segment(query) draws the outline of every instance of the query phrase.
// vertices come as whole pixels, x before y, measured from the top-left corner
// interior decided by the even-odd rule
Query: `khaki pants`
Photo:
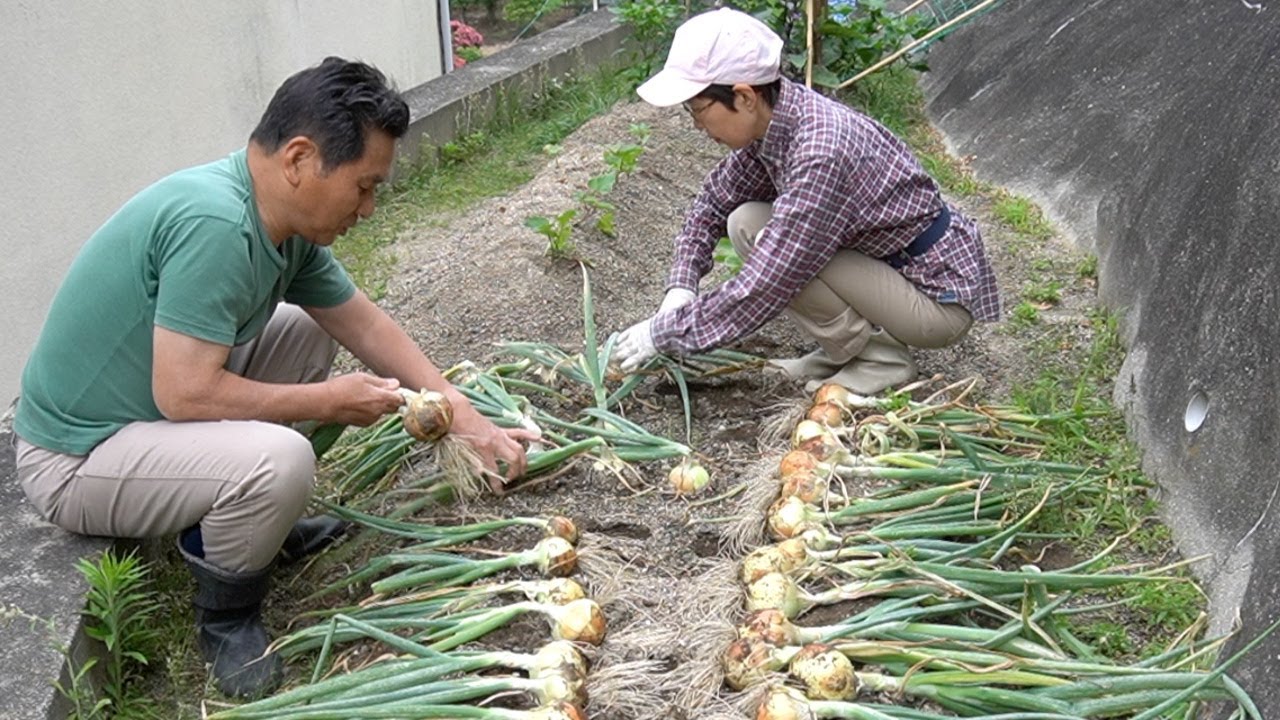
[[[969,312],[959,304],[938,302],[923,293],[887,263],[852,250],[841,250],[788,305],[787,313],[802,329],[813,337],[833,361],[844,364],[863,350],[875,326],[879,326],[906,345],[929,348],[943,347],[958,341],[974,322]],[[772,216],[772,205],[764,202],[748,202],[735,209],[728,218],[729,237],[738,255],[744,260],[750,255],[758,235]]]
[[[38,448],[18,438],[16,443],[18,480],[37,512],[52,523],[74,533],[119,537],[156,537],[175,533],[199,523],[207,562],[235,573],[256,571],[270,564],[295,521],[302,515],[314,486],[315,459],[308,439],[289,427],[256,421],[185,422],[156,421],[131,423],[81,457]],[[273,383],[317,382],[327,377],[338,346],[300,307],[280,304],[260,336],[232,350],[226,369],[248,378]]]

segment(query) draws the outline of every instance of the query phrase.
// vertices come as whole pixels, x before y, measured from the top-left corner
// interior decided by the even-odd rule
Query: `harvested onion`
[[[406,402],[400,409],[405,429],[414,438],[423,442],[434,442],[446,434],[450,429],[453,418],[453,410],[450,402],[442,393],[425,390],[414,392],[401,388],[400,392]]]
[[[669,482],[677,495],[695,494],[703,489],[710,481],[709,473],[700,464],[692,460],[687,460],[672,468],[668,476]]]
[[[845,655],[825,644],[810,644],[802,648],[792,660],[789,668],[791,675],[805,684],[807,697],[816,700],[841,700],[851,698],[857,694],[858,683],[852,662]]]
[[[556,606],[557,610],[552,613],[556,624],[553,633],[557,639],[588,643],[592,645],[598,645],[603,642],[607,629],[605,618],[599,605],[593,600],[585,598],[573,601],[563,606]]]
[[[536,550],[539,554],[539,566],[543,574],[549,577],[562,577],[572,574],[577,566],[577,557],[575,549],[567,540],[557,536],[545,537],[538,543]]]

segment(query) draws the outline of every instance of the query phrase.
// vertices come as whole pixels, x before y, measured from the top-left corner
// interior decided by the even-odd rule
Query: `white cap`
[[[712,84],[732,85],[736,84],[763,85],[778,80],[783,40],[762,22],[747,14],[726,7],[694,16],[680,26],[675,32],[672,46],[663,69],[638,88],[637,93],[648,103],[661,107],[676,105],[692,98]]]

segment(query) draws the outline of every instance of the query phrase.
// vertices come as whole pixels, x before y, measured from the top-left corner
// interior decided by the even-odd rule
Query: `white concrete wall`
[[[170,171],[217,158],[243,145],[274,90],[288,75],[334,54],[377,65],[403,91],[444,73],[438,5],[434,0],[243,0],[133,0],[125,3],[84,0],[0,0],[0,231],[0,415],[18,393],[20,373],[60,279],[82,243],[126,198]]]

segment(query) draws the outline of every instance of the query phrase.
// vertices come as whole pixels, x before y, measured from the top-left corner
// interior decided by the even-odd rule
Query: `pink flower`
[[[453,54],[453,65],[454,69],[458,69],[464,66],[467,62],[463,58],[456,54]]]
[[[454,47],[477,46],[483,45],[484,41],[483,37],[476,29],[457,20],[452,20],[450,24]]]

